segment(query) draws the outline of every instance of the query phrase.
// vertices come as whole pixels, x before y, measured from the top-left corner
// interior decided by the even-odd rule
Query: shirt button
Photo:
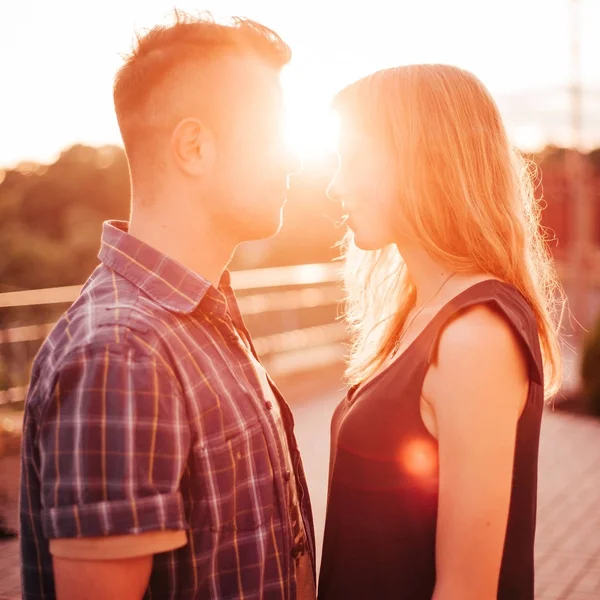
[[[291,474],[290,470],[286,470],[284,474],[284,480],[287,482],[289,482],[291,478]]]
[[[265,406],[267,410],[271,410],[272,408],[272,403],[270,401],[266,401],[265,404]]]
[[[299,556],[304,554],[305,547],[303,542],[300,542],[293,547],[291,551],[291,555],[293,559],[297,559]]]

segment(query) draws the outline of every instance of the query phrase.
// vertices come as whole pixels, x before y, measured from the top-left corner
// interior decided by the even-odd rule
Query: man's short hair
[[[186,81],[192,70],[224,56],[256,56],[278,71],[291,60],[291,51],[288,45],[272,30],[252,20],[236,17],[227,25],[217,23],[211,15],[192,16],[177,10],[173,24],[156,26],[143,34],[137,36],[134,49],[116,75],[113,92],[115,110],[125,148],[131,163],[149,153],[154,135],[166,132],[176,124],[178,99],[173,93],[178,84]],[[212,92],[208,88],[207,97]]]

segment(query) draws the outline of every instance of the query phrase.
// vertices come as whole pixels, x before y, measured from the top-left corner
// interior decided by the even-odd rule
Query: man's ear
[[[171,148],[175,161],[184,172],[191,176],[200,176],[212,170],[216,155],[216,141],[213,132],[199,120],[194,118],[186,118],[179,122],[171,137]]]

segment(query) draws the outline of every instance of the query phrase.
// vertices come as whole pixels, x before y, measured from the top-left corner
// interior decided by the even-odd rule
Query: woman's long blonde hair
[[[351,123],[383,143],[397,177],[401,198],[398,203],[399,215],[431,257],[458,272],[485,272],[513,285],[523,294],[535,313],[544,361],[545,397],[551,397],[560,387],[562,372],[558,334],[563,296],[546,246],[544,233],[540,225],[540,207],[533,182],[535,168],[510,145],[498,108],[484,85],[471,73],[449,65],[411,65],[377,72],[348,86],[337,95],[333,104],[343,123]],[[346,375],[350,383],[357,384],[372,375],[388,357],[416,300],[416,291],[395,244],[376,251],[364,251],[355,247],[351,233],[344,241],[345,279],[347,294],[346,314],[351,330],[352,347]]]

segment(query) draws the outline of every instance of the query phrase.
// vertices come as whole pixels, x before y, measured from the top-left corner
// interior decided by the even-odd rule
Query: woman
[[[339,169],[327,192],[344,205],[350,232],[346,247],[348,315],[354,338],[347,375],[352,388],[333,416],[330,482],[319,592],[319,600],[358,599],[455,600],[532,599],[534,595],[534,542],[539,431],[544,401],[559,387],[561,370],[554,310],[558,287],[539,227],[539,212],[526,164],[510,146],[497,107],[482,83],[468,72],[446,65],[416,65],[380,71],[347,87],[337,96],[334,106],[340,117]]]

